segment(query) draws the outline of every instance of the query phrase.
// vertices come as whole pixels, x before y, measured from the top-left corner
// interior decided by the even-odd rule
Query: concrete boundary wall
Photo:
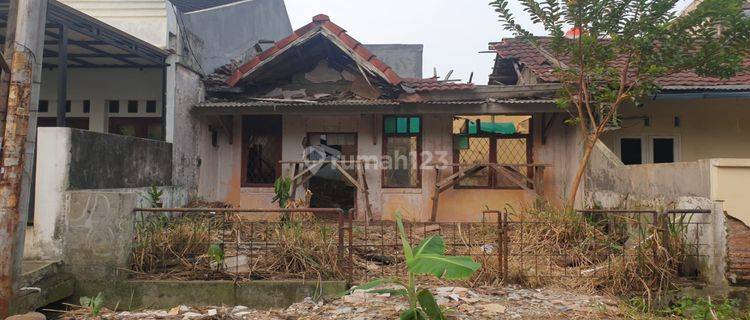
[[[74,262],[77,253],[93,249],[94,244],[102,245],[113,251],[118,242],[127,240],[129,245],[130,238],[119,238],[123,230],[112,229],[114,221],[131,215],[134,207],[148,205],[147,191],[154,182],[163,191],[162,202],[168,206],[183,206],[189,201],[185,188],[171,186],[171,145],[164,142],[91,132],[67,128],[40,128],[38,142],[34,216],[33,225],[26,228],[24,251],[24,259],[61,260],[67,263]],[[82,259],[105,261],[109,265],[124,265],[123,261],[84,253]],[[79,237],[93,237],[99,240],[89,242],[83,241]]]
[[[627,166],[622,164],[616,155],[602,143],[598,142],[589,164],[589,170],[586,176],[584,204],[589,207],[638,209],[636,208],[670,208],[683,206],[680,202],[692,197],[710,199],[710,186],[709,171],[710,161],[704,160],[693,162],[684,162],[657,164],[631,165]]]
[[[89,131],[65,128],[53,128],[59,135],[57,139],[69,140],[70,146],[69,155],[70,163],[68,177],[68,190],[95,189],[135,188],[153,185],[170,185],[172,181],[172,145],[161,141],[128,137],[119,135],[97,133]],[[49,130],[48,127],[41,130]]]
[[[725,209],[726,202],[717,198],[718,190],[725,190],[717,186],[718,178],[717,172],[723,168],[719,164],[724,163],[726,167],[737,168],[736,163],[721,162],[715,159],[661,164],[623,165],[614,153],[599,141],[591,159],[585,181],[584,205],[589,208],[616,209],[648,209],[662,211],[666,209],[691,210],[700,209],[711,210],[710,214],[690,214],[691,226],[687,231],[690,238],[697,238],[700,244],[699,254],[705,258],[698,262],[697,266],[703,279],[712,286],[723,287],[727,285],[726,275],[727,265],[727,233]],[[734,181],[723,175],[723,179]],[[749,178],[750,171],[745,169]]]
[[[115,281],[89,281],[77,283],[76,296],[94,296],[101,292],[105,298],[105,303],[112,308],[116,306],[121,310],[137,310],[145,308],[167,309],[182,304],[212,306],[227,306],[242,305],[257,309],[283,309],[308,297],[319,298],[336,298],[348,289],[345,281],[238,281],[173,281],[169,280],[159,281],[125,280]]]

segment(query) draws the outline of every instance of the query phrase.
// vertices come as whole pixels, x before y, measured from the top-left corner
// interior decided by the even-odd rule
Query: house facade
[[[559,112],[550,98],[556,85],[532,85],[523,87],[491,86],[404,77],[324,15],[320,15],[267,50],[241,64],[231,65],[207,78],[207,101],[194,105],[193,114],[212,129],[212,137],[202,142],[199,195],[246,208],[265,208],[275,206],[273,182],[282,177],[292,178],[294,197],[303,198],[307,188],[311,207],[330,207],[355,208],[359,218],[388,219],[398,212],[411,219],[422,221],[481,221],[484,208],[498,209],[530,205],[540,195],[561,199],[564,172],[552,167],[575,155],[565,135],[573,133],[554,115]]]

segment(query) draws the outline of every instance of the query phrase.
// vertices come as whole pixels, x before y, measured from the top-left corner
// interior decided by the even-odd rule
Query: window
[[[276,179],[280,176],[281,170],[281,166],[279,162],[281,160],[282,140],[282,120],[281,116],[244,116],[242,120],[243,133],[242,150],[243,163],[242,172],[243,175],[242,180],[242,186],[272,186]]]
[[[483,188],[521,188],[514,181],[523,181],[525,176],[530,178],[533,173],[525,164],[531,164],[532,144],[530,130],[531,116],[480,115],[482,116],[456,116],[453,123],[454,149],[454,162],[460,164],[462,169],[469,169],[472,164],[507,164],[499,168],[485,167],[461,180],[456,186],[460,187]],[[455,168],[456,173],[460,168]]]
[[[84,100],[83,103],[83,113],[87,113],[86,114],[90,113],[90,111],[91,105],[90,100]]]
[[[616,146],[616,150],[619,154],[621,161],[626,165],[636,165],[648,163],[671,163],[680,161],[679,146],[679,137],[673,136],[637,136],[635,137],[624,137],[620,138]]]
[[[670,137],[655,137],[651,139],[652,157],[653,163],[672,163],[678,161],[677,152],[677,147],[676,138]]]
[[[621,138],[619,148],[620,146],[620,157],[623,164],[628,165],[643,164],[642,147],[642,138]]]
[[[417,188],[421,186],[421,174],[419,169],[421,162],[420,154],[421,148],[421,118],[416,116],[384,116],[383,137],[383,188]]]
[[[38,106],[38,112],[43,113],[49,112],[49,101],[47,100],[40,100]]]
[[[138,113],[138,101],[136,100],[129,100],[128,102],[127,109],[128,113]]]
[[[108,109],[109,113],[119,113],[119,101],[117,100],[111,100],[109,101],[108,102]]]
[[[152,100],[148,100],[146,103],[146,112],[149,113],[156,113],[156,101]]]
[[[66,113],[70,113],[71,112],[71,108],[72,104],[70,100],[67,100],[66,103],[65,107],[65,111]]]

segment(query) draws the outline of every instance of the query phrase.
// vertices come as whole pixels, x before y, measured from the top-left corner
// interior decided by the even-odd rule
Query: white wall
[[[36,178],[34,217],[34,227],[27,227],[24,253],[25,257],[44,259],[60,259],[62,254],[62,240],[56,233],[58,220],[62,218],[57,214],[63,210],[63,193],[67,188],[68,168],[70,164],[70,154],[71,144],[70,135],[66,133],[68,128],[40,128],[38,132]]]
[[[173,94],[168,94],[168,105],[174,106],[168,109],[167,122],[167,141],[173,143],[173,184],[188,188],[192,194],[196,193],[198,188],[198,172],[202,162],[197,142],[200,137],[208,133],[208,128],[204,118],[193,117],[190,111],[193,106],[204,99],[204,90],[201,80],[200,75],[178,64],[174,66],[175,71],[174,76],[175,90]]]
[[[127,193],[135,194],[135,201],[132,205],[138,207],[143,207],[147,205],[146,196],[147,186],[141,187],[114,189],[82,190],[72,190],[70,180],[72,147],[76,144],[71,133],[74,129],[55,127],[51,128],[42,128],[38,130],[36,183],[33,227],[26,227],[24,249],[24,257],[32,259],[55,260],[64,260],[64,248],[70,221],[68,214],[70,210],[68,206],[70,193],[85,191]],[[164,191],[163,202],[166,207],[177,207],[186,205],[188,201],[187,189],[176,187],[167,186],[159,188]],[[124,138],[139,142],[150,143],[136,138]],[[100,135],[104,137],[117,137],[112,135]]]
[[[162,48],[167,48],[167,10],[171,10],[171,4],[168,4],[166,0],[61,0],[61,2],[128,33],[155,46]]]

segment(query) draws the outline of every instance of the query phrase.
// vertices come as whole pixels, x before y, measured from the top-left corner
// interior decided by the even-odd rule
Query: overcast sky
[[[424,45],[424,77],[432,76],[433,68],[437,68],[437,74],[443,78],[450,70],[454,70],[452,78],[467,81],[470,73],[474,72],[474,83],[486,84],[491,71],[494,55],[478,52],[487,50],[487,42],[494,42],[511,35],[502,29],[492,8],[488,6],[488,0],[295,0],[284,0],[294,29],[311,21],[314,15],[321,13],[329,15],[332,21],[347,30],[349,34],[362,43],[370,44],[395,43]],[[532,28],[531,24],[515,1],[511,0],[511,7],[520,23],[539,35],[544,34],[542,28]],[[680,0],[680,8],[691,0]]]

